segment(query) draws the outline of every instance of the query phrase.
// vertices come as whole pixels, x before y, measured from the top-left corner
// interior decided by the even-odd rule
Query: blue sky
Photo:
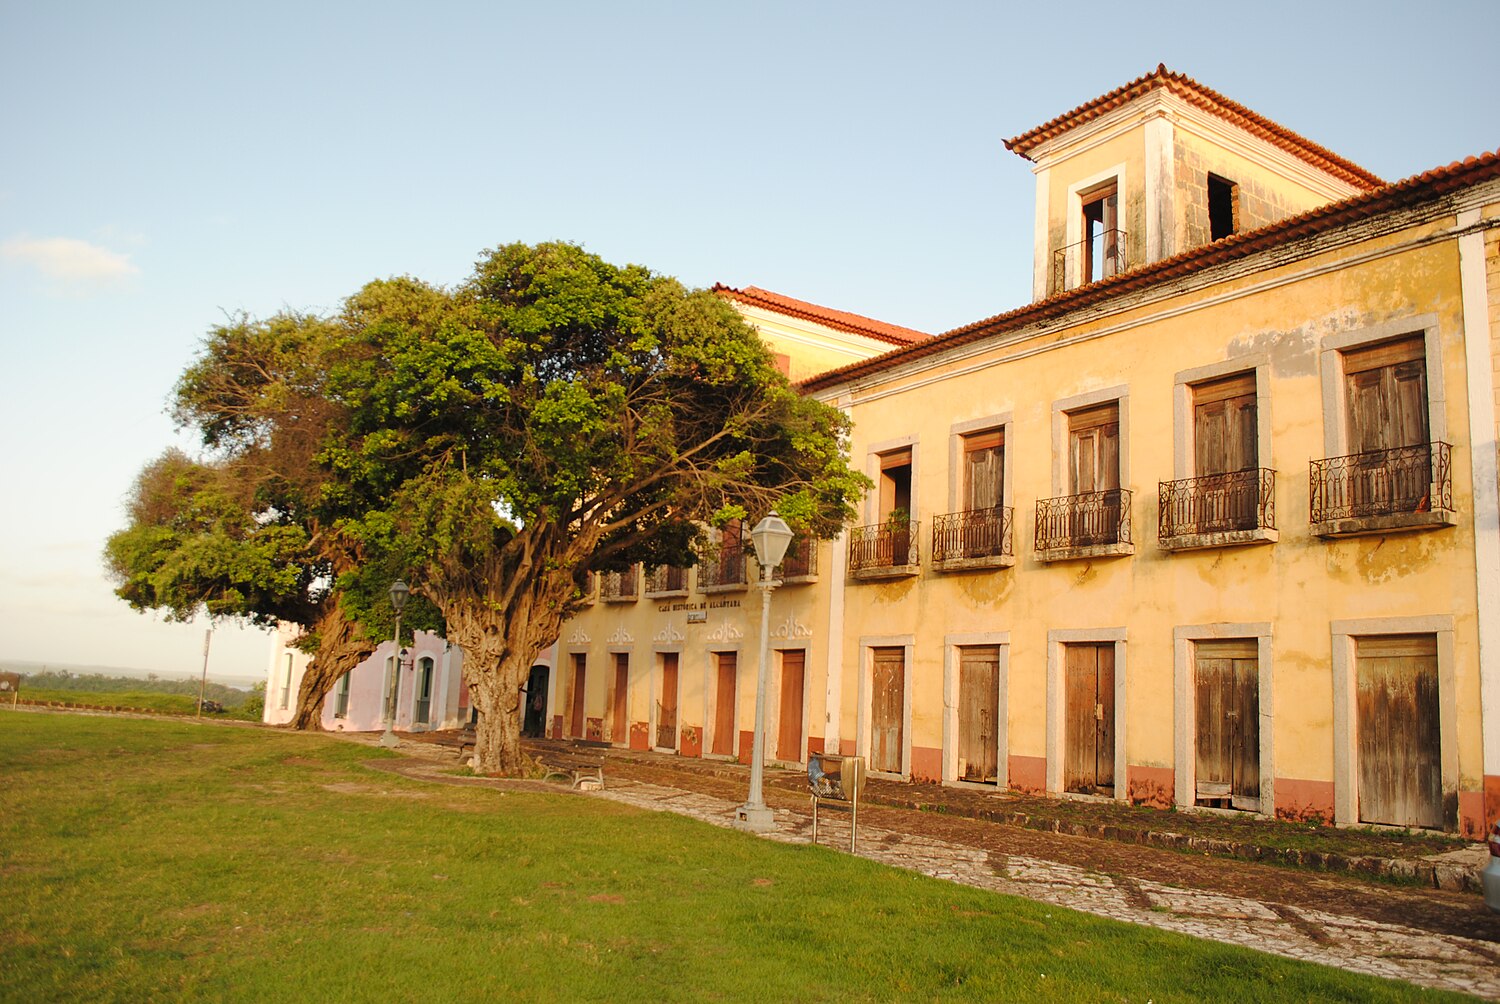
[[[1029,297],[1033,178],[1001,141],[1165,63],[1392,181],[1500,145],[1494,66],[1500,3],[1066,5],[952,4],[441,3],[93,3],[0,1],[0,338],[7,378],[0,405],[7,483],[0,500],[0,657],[190,672],[200,665],[203,624],[171,626],[115,600],[99,559],[104,538],[123,523],[122,499],[139,467],[179,438],[163,410],[172,385],[207,328],[231,311],[330,310],[368,279],[406,273],[444,284],[461,280],[483,249],[514,240],[573,239],[611,260],[639,262],[695,285],[753,285],[933,332],[1016,307]],[[270,650],[265,635],[224,625],[214,635],[213,675],[260,675]]]

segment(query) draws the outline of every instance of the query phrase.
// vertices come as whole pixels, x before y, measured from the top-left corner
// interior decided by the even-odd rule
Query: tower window
[[[1207,182],[1210,229],[1210,239],[1215,241],[1235,233],[1237,229],[1238,201],[1238,186],[1233,182],[1209,173]]]

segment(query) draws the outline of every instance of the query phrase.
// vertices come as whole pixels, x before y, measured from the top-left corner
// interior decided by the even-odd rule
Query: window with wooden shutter
[[[1257,412],[1255,374],[1251,371],[1193,386],[1195,475],[1200,476],[1235,472],[1259,467],[1257,440]]]
[[[1004,454],[1003,431],[995,429],[963,437],[964,467],[963,508],[968,511],[989,509],[1003,504],[1003,474]]]
[[[1068,413],[1070,495],[1118,489],[1120,485],[1119,468],[1119,402],[1111,403]]]
[[[1120,239],[1118,224],[1118,191],[1115,181],[1082,196],[1083,259],[1081,273],[1083,283],[1093,282],[1113,275],[1122,270]]]
[[[1429,442],[1426,362],[1424,337],[1419,335],[1344,352],[1344,361],[1348,444],[1351,454],[1421,445]]]

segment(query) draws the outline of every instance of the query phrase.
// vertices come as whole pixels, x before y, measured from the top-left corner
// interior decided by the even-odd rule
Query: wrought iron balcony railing
[[[780,574],[783,579],[809,578],[817,575],[818,540],[814,537],[798,535],[791,541],[780,566]]]
[[[1275,499],[1275,471],[1270,469],[1249,469],[1160,483],[1159,522],[1159,537],[1164,540],[1186,536],[1250,530],[1276,528]]]
[[[1122,488],[1049,499],[1038,500],[1035,531],[1035,548],[1039,551],[1131,543],[1130,492]]]
[[[934,562],[1013,556],[1013,508],[1004,506],[965,511],[935,517],[932,534],[932,558]]]
[[[639,565],[632,565],[627,570],[601,573],[600,580],[601,584],[600,591],[601,598],[606,601],[633,601],[639,597]]]
[[[1056,295],[1068,289],[1098,281],[1124,271],[1126,267],[1126,232],[1119,230],[1107,230],[1090,238],[1056,249],[1053,254],[1050,294]],[[1068,265],[1071,260],[1076,268],[1070,276]]]
[[[749,557],[754,553],[749,541],[745,537],[731,538],[709,545],[705,549],[698,567],[698,584],[700,589],[741,587],[748,583]]]
[[[685,594],[688,589],[688,568],[665,565],[652,566],[647,575],[645,590],[646,594]]]
[[[849,539],[849,572],[904,568],[918,564],[919,558],[918,534],[919,523],[915,521],[888,521],[883,523],[851,529]]]
[[[1315,524],[1336,520],[1435,512],[1452,513],[1454,509],[1451,478],[1451,447],[1443,441],[1365,452],[1349,456],[1310,461],[1310,520]]]

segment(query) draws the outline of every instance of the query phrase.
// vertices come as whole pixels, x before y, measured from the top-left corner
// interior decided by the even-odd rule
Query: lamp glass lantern
[[[794,535],[788,524],[773,510],[752,529],[751,536],[758,563],[766,570],[763,574],[769,576],[771,570],[780,564]]]

